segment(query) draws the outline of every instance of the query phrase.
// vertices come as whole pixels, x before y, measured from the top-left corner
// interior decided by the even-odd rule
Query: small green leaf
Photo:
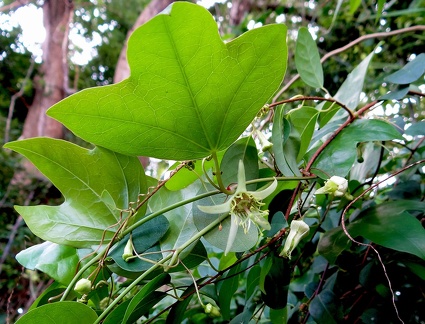
[[[132,323],[136,322],[139,318],[149,312],[154,305],[167,295],[166,292],[154,291],[164,285],[168,284],[171,279],[170,275],[167,273],[163,273],[146,283],[143,287],[131,300],[128,306],[122,321],[123,324],[128,323]]]
[[[173,209],[163,215],[168,219],[169,224],[169,228],[165,236],[161,240],[161,248],[164,250],[173,250],[179,247],[193,237],[198,231],[194,223],[192,213],[192,208],[193,204],[186,204],[186,205]],[[182,201],[186,199],[192,198],[200,192],[201,185],[200,181],[196,181],[180,191],[171,191],[164,187],[161,188],[149,201],[149,210],[153,212]],[[184,251],[188,253],[190,248]]]
[[[230,305],[235,293],[238,288],[239,284],[239,279],[240,275],[239,272],[241,268],[241,264],[240,263],[235,266],[231,268],[231,269],[223,279],[223,283],[219,289],[219,302],[220,310],[224,320],[230,320]]]
[[[72,324],[78,323],[81,324],[92,324],[98,317],[95,311],[88,306],[79,302],[67,301],[63,301],[44,305],[32,310],[20,318],[16,323],[17,324]]]
[[[254,293],[258,286],[260,278],[261,268],[260,266],[256,265],[249,270],[246,282],[247,285],[246,290],[245,300],[248,300]]]
[[[297,131],[283,115],[283,105],[275,109],[275,115],[273,121],[272,137],[273,147],[273,152],[275,156],[275,160],[278,167],[284,176],[299,176],[300,174],[297,163],[296,157],[298,156],[300,145],[300,137]]]
[[[216,21],[204,7],[185,2],[176,2],[134,32],[128,42],[128,60],[131,71],[130,77],[118,84],[84,90],[61,101],[48,110],[48,115],[58,120],[80,137],[95,144],[124,154],[148,156],[177,160],[189,160],[202,158],[228,147],[236,140],[251,122],[261,108],[271,97],[281,84],[286,68],[287,53],[286,38],[286,27],[281,24],[269,25],[249,31],[225,44],[219,35]]]
[[[316,108],[304,106],[299,108],[291,110],[288,115],[292,125],[297,129],[300,136],[300,146],[297,158],[297,162],[301,161],[308,149],[316,126],[316,122],[320,113]]]
[[[353,15],[357,10],[361,3],[361,0],[350,0],[350,12],[349,10],[350,15]]]
[[[272,265],[269,271],[265,277],[264,284],[264,292],[262,292],[262,299],[266,305],[273,309],[282,309],[286,307],[287,303],[287,299],[290,280],[291,272],[288,262],[288,260],[283,258],[272,256]]]
[[[336,300],[335,296],[333,292],[329,290],[323,290],[315,297],[314,297],[309,306],[309,310],[310,314],[317,323],[326,323],[333,324],[338,322]]]
[[[405,132],[406,135],[415,136],[421,135],[425,135],[425,121],[421,121],[411,125]]]
[[[158,261],[162,258],[162,254],[158,245],[155,245],[166,233],[169,227],[169,223],[166,217],[162,215],[160,215],[138,227],[132,232],[132,237],[134,248],[141,257],[154,261]],[[114,246],[109,255],[122,270],[139,273],[148,269],[152,266],[152,263],[138,258],[137,257],[126,262],[122,257],[124,249],[130,236],[129,234]]]
[[[122,319],[131,300],[127,300],[120,304],[110,313],[108,315],[102,323],[105,324],[122,324]]]
[[[34,138],[8,143],[4,146],[26,156],[61,192],[65,198],[65,202],[59,206],[15,206],[16,210],[22,215],[26,223],[34,234],[47,241],[79,248],[106,243],[112,238],[118,227],[119,220],[127,215],[120,210],[129,208],[129,203],[137,201],[138,195],[146,192],[146,181],[144,171],[137,157],[131,157],[112,152],[100,147],[88,150],[66,141],[47,138]],[[144,216],[145,207],[139,210],[138,215]]]
[[[364,82],[369,64],[375,52],[371,52],[347,77],[347,78],[334,96],[335,99],[344,104],[351,109],[355,109],[358,105],[360,101],[360,97],[363,87]]]
[[[425,53],[422,53],[417,56],[410,62],[406,64],[403,68],[396,72],[386,77],[385,80],[388,82],[396,84],[408,84],[414,82],[420,78],[425,72]]]
[[[323,75],[323,71],[318,50],[316,43],[312,37],[310,33],[306,27],[301,27],[298,32],[296,47],[295,58],[295,62],[297,70],[300,75],[301,79],[308,85],[315,88],[322,88],[324,80]]]
[[[26,249],[18,253],[16,256],[17,261],[25,267],[32,270],[39,270],[47,274],[57,281],[67,286],[75,275],[77,266],[84,257],[92,251],[90,249],[78,250],[72,247],[49,242],[45,242]]]
[[[356,146],[359,142],[391,140],[396,139],[402,139],[402,137],[393,125],[382,120],[372,119],[357,119],[340,133],[324,150],[314,164],[313,167],[330,175],[335,175],[343,177],[347,175],[356,159]]]

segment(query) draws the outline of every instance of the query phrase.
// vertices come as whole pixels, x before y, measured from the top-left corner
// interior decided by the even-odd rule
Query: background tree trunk
[[[169,5],[175,1],[173,0],[152,0],[145,8],[141,13],[132,28],[127,33],[126,41],[121,51],[116,67],[114,77],[114,83],[118,83],[126,78],[130,75],[130,69],[128,65],[126,56],[127,48],[127,42],[129,38],[133,31],[163,10]]]
[[[69,24],[73,11],[73,5],[72,0],[45,0],[43,7],[43,20],[46,31],[46,38],[43,44],[43,53],[41,69],[41,75],[37,76],[34,81],[36,90],[34,100],[28,112],[24,125],[23,132],[21,138],[29,138],[39,136],[46,136],[56,138],[63,138],[63,128],[60,123],[46,116],[45,112],[51,106],[64,98],[66,94],[68,75],[67,55]]]

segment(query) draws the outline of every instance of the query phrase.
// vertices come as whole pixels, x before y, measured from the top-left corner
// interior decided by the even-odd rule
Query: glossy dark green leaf
[[[301,79],[308,85],[312,87],[318,88],[322,88],[324,80],[323,75],[323,71],[318,50],[316,43],[312,37],[310,33],[306,27],[301,27],[298,32],[295,55],[295,62],[297,70],[300,75]]]
[[[357,155],[356,146],[358,142],[376,141],[380,141],[396,139],[403,139],[394,126],[382,120],[372,119],[357,119],[340,133],[324,150],[314,164],[313,167],[332,176],[335,175],[345,177],[352,167]]]
[[[90,142],[120,153],[178,160],[186,160],[202,158],[231,145],[249,125],[260,109],[271,97],[281,84],[286,68],[287,51],[286,42],[286,27],[282,24],[269,25],[249,31],[226,44],[220,38],[216,21],[204,7],[185,2],[177,2],[133,32],[129,40],[127,53],[131,74],[129,78],[115,85],[84,90],[56,104],[48,111],[48,115],[58,120],[80,137]]]
[[[230,310],[231,302],[234,298],[234,294],[238,288],[239,284],[239,279],[240,275],[239,272],[241,268],[241,263],[231,268],[231,269],[224,278],[223,282],[219,289],[219,302],[220,310],[224,320],[230,320]]]
[[[319,115],[319,111],[312,107],[308,107],[304,106],[296,109],[293,109],[288,113],[291,123],[297,130],[300,135],[300,146],[299,151],[297,157],[297,162],[301,161],[308,149],[316,126],[316,122]]]
[[[420,78],[425,72],[425,53],[421,53],[415,57],[412,61],[408,63],[401,69],[385,78],[387,82],[398,84],[408,84],[414,82]]]
[[[110,313],[108,315],[103,322],[103,324],[122,324],[122,319],[131,300],[127,300],[120,304]]]
[[[314,320],[318,323],[325,323],[329,324],[338,323],[337,311],[336,300],[335,296],[333,292],[329,290],[323,290],[312,300],[309,306],[309,310],[310,314]]]
[[[270,319],[271,323],[279,323],[286,324],[288,319],[288,307],[284,307],[286,308],[276,309],[270,309]]]
[[[246,290],[245,300],[248,300],[253,294],[257,288],[259,283],[260,278],[261,268],[258,264],[249,270],[246,282],[247,285]]]
[[[355,236],[360,235],[375,243],[391,249],[416,255],[420,258],[425,259],[425,230],[420,221],[406,211],[415,210],[423,212],[425,209],[425,203],[419,201],[403,200],[397,200],[381,204],[375,207],[369,208],[362,212],[356,220],[349,225],[348,230],[351,235]]]
[[[17,324],[72,324],[78,323],[79,324],[92,324],[98,317],[95,311],[86,305],[78,302],[68,301],[58,302],[44,305],[32,310],[20,318],[16,323]]]
[[[37,298],[32,304],[28,310],[28,312],[38,307],[50,303],[49,298],[60,296],[65,290],[66,288],[67,287],[55,281],[44,290]],[[71,292],[70,297],[71,298],[75,297],[73,293],[74,292]]]
[[[163,257],[158,243],[161,238],[165,235],[169,227],[169,223],[166,217],[161,215],[147,222],[135,229],[132,233],[133,244],[135,249],[141,257],[154,261],[158,261]],[[129,234],[115,245],[109,254],[109,255],[122,270],[139,273],[148,269],[152,266],[152,263],[143,260],[139,258],[130,259],[127,263],[122,257],[124,249],[131,234]]]
[[[28,269],[34,270],[37,269],[47,274],[52,278],[67,286],[75,275],[78,263],[87,255],[93,251],[90,249],[78,250],[72,247],[49,242],[45,242],[26,249],[18,253],[16,256],[18,262]]]
[[[203,245],[202,241],[198,240],[194,246],[190,251],[188,254],[183,253],[180,255],[180,259],[181,263],[175,267],[171,268],[168,272],[171,273],[183,271],[187,271],[187,269],[192,269],[199,265],[202,262],[208,259],[208,255],[204,245]]]
[[[61,191],[65,198],[65,202],[59,206],[16,206],[16,210],[22,215],[26,223],[33,233],[47,241],[79,248],[106,243],[111,239],[118,227],[119,220],[127,215],[119,210],[128,209],[130,202],[137,202],[138,195],[146,192],[146,181],[144,171],[137,157],[131,157],[119,154],[100,147],[90,150],[85,149],[69,142],[48,138],[34,138],[7,143],[5,147],[13,150],[25,156]],[[139,215],[144,215],[145,208],[139,209]]]
[[[319,254],[323,256],[327,259],[330,264],[335,264],[338,257],[342,252],[351,246],[350,240],[343,231],[341,227],[337,227],[332,229],[325,232],[321,237],[318,246],[318,250]]]
[[[142,289],[132,298],[128,306],[124,316],[121,323],[134,323],[139,318],[149,312],[156,303],[167,295],[165,292],[159,291],[155,291],[160,287],[169,283],[171,279],[170,275],[166,273],[162,273],[144,285]]]
[[[245,168],[245,174],[246,180],[250,180],[258,178],[259,171],[258,162],[258,155],[256,146],[254,140],[250,137],[245,137],[240,139],[231,145],[226,151],[221,162],[220,168],[222,173],[222,179],[225,186],[227,186],[233,183],[237,183],[237,178],[239,161],[242,160],[244,164]],[[248,186],[248,190],[255,189],[255,184],[252,188]]]
[[[274,155],[277,166],[284,176],[296,176],[300,175],[296,159],[298,155],[300,146],[300,138],[298,133],[288,120],[283,115],[283,106],[279,106],[275,111],[273,122],[272,137]]]
[[[286,307],[287,303],[287,299],[290,280],[291,270],[289,265],[288,260],[280,257],[272,256],[272,265],[270,269],[265,277],[264,284],[264,292],[262,292],[262,299],[266,305],[273,309],[282,309]]]

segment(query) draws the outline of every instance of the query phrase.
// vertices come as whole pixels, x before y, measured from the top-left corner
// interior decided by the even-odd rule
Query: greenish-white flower
[[[315,194],[329,194],[338,197],[347,196],[345,197],[350,198],[350,196],[347,192],[348,186],[348,182],[345,178],[337,176],[332,176],[331,178],[326,181],[324,186],[316,190]]]
[[[230,213],[231,217],[231,222],[229,234],[226,245],[225,254],[229,252],[235,240],[237,232],[238,226],[241,226],[246,234],[253,222],[259,229],[269,230],[271,228],[267,218],[269,211],[260,209],[264,205],[261,201],[273,193],[277,186],[277,182],[275,179],[270,186],[263,190],[259,191],[247,191],[246,186],[245,171],[243,162],[239,160],[238,177],[238,183],[235,192],[222,204],[210,206],[197,206],[203,212],[211,214],[217,214]]]
[[[310,227],[302,220],[293,220],[290,226],[290,230],[284,245],[284,247],[280,254],[280,256],[282,256],[290,259],[291,258],[291,254],[292,252],[303,238],[308,235]]]

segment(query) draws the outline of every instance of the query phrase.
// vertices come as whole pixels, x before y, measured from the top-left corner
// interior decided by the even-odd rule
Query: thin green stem
[[[229,190],[224,186],[223,181],[221,176],[221,172],[217,155],[215,152],[211,154],[214,161],[215,167],[215,173],[218,185],[221,191],[227,195],[233,194],[231,193],[233,192]]]
[[[81,268],[73,278],[67,287],[62,296],[60,300],[60,301],[64,301],[67,297],[77,282],[86,270],[91,267],[91,266],[102,258],[107,248],[103,250]]]
[[[131,232],[138,227],[152,219],[171,210],[175,209],[182,206],[207,197],[218,194],[221,192],[219,190],[215,190],[213,191],[207,192],[193,197],[179,202],[171,205],[158,211],[146,216],[142,219],[127,228],[123,231],[122,236],[124,236]]]
[[[167,255],[169,256],[165,257],[143,273],[143,274],[136,279],[126,288],[120,293],[118,297],[114,299],[111,303],[99,316],[93,324],[96,324],[101,322],[115,306],[118,302],[122,300],[137,284],[145,278],[151,273],[163,265],[167,260],[171,258],[171,255]]]

